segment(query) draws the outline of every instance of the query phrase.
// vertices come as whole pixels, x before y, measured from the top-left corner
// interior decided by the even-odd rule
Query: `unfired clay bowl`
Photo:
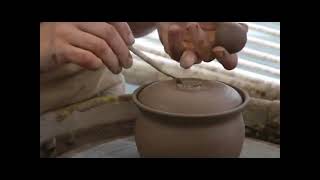
[[[242,111],[249,101],[249,97],[247,93],[239,88],[228,85],[218,81],[213,81],[187,78],[182,80],[183,84],[178,83],[174,80],[159,81],[148,84],[141,87],[136,90],[133,95],[133,100],[141,112],[136,122],[135,135],[136,144],[141,157],[235,157],[239,157],[244,139],[245,135],[245,129],[242,115]]]

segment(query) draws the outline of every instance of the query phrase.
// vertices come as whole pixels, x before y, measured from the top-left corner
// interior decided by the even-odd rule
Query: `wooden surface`
[[[102,144],[96,146],[84,151],[79,152],[75,151],[67,153],[62,157],[79,158],[139,158],[139,157],[133,136],[128,138],[124,138],[118,139]],[[257,140],[249,138],[246,138],[240,158],[280,158],[280,146],[262,141]]]

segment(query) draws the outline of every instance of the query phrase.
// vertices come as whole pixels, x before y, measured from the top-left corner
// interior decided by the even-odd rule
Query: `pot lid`
[[[160,81],[152,83],[140,90],[137,97],[142,104],[151,108],[155,109],[159,111],[170,113],[176,113],[190,115],[212,114],[219,113],[232,109],[242,104],[242,99],[239,93],[233,88],[221,82],[216,81],[195,79],[187,78],[183,78],[181,83],[176,82],[176,80],[172,80]]]

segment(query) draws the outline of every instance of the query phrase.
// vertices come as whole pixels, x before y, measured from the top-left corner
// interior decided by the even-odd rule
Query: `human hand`
[[[134,42],[134,38],[132,33],[128,24],[124,22],[112,22],[108,23],[104,22],[45,22],[40,24],[40,72],[44,72],[50,70],[67,63],[73,63],[90,70],[95,70],[99,68],[104,64],[110,71],[116,74],[120,73],[122,69],[131,67],[132,63],[132,58],[129,51],[128,46],[131,46]]]
[[[222,64],[224,68],[230,70],[236,67],[238,59],[236,53],[240,51],[245,46],[247,39],[247,33],[248,29],[247,25],[241,23],[221,22],[203,22],[199,23],[195,22],[160,22],[158,25],[159,38],[164,46],[165,52],[169,54],[173,60],[179,61],[181,66],[184,68],[189,68],[194,64],[200,64],[202,61],[209,62],[216,59]]]

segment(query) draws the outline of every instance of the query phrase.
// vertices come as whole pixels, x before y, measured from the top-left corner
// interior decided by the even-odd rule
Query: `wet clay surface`
[[[221,82],[196,79],[182,79],[182,83],[178,83],[174,80],[156,82],[146,87],[139,93],[138,98],[141,102],[143,104],[149,107],[165,112],[175,113],[192,114],[209,114],[222,112],[234,108],[238,106],[242,103],[242,98],[236,90],[229,86]]]
[[[248,95],[243,91],[237,88],[234,88],[221,82],[215,81],[185,78],[182,78],[180,83],[173,80],[160,81],[145,85],[135,91],[133,99],[141,112],[136,122],[135,131],[135,138],[138,151],[142,157],[239,157],[245,136],[245,127],[241,112],[246,105],[249,99]]]

